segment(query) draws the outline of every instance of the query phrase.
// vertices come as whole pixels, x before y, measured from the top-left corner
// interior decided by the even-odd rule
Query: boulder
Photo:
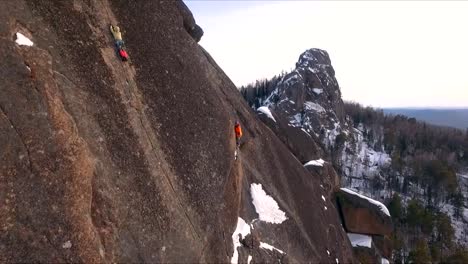
[[[336,193],[336,198],[344,226],[347,232],[374,235],[387,235],[391,234],[393,227],[392,221],[387,208],[379,202],[354,192],[344,188]]]

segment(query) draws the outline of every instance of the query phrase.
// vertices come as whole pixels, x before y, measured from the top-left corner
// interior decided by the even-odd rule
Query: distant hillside
[[[425,109],[403,108],[387,108],[383,109],[385,113],[392,114],[400,114],[416,118],[416,119],[437,125],[454,127],[462,129],[468,128],[468,108],[456,109],[439,109],[429,108]]]

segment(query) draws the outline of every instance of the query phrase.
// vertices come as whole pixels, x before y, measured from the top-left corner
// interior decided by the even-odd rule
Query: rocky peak
[[[356,194],[351,200],[349,194],[341,194],[351,201],[339,201],[346,230],[353,233],[365,234],[370,249],[373,240],[380,255],[388,259],[392,255],[389,237],[391,229],[391,220],[389,215],[380,218],[373,215],[372,205],[366,205],[369,197],[374,201],[389,203],[399,201],[403,207],[429,205],[426,213],[444,219],[438,221],[450,221],[454,230],[453,235],[446,234],[447,241],[453,240],[462,245],[468,245],[467,235],[468,211],[463,202],[468,192],[464,160],[460,154],[466,152],[462,132],[458,131],[458,136],[450,132],[418,122],[411,118],[384,116],[383,112],[351,103],[345,104],[349,115],[345,114],[339,86],[327,52],[319,49],[308,49],[300,55],[295,69],[284,76],[276,85],[262,107],[258,109],[260,118],[275,132],[314,176],[320,178],[325,189],[335,189],[340,183]],[[434,179],[430,178],[436,174],[447,179],[451,186],[440,184],[434,189]],[[451,168],[453,172],[444,175],[432,172],[434,168]],[[417,228],[406,234],[396,234],[404,240],[409,239],[419,232]],[[413,247],[412,242],[405,242],[404,248],[399,249],[399,254]],[[453,145],[444,152],[439,151],[440,145]],[[359,202],[357,198],[362,195],[368,197]],[[434,134],[445,135],[439,141]],[[406,221],[396,217],[397,221],[402,223]],[[456,175],[457,167],[462,169]],[[431,234],[438,227],[432,227]],[[452,143],[446,144],[447,137]],[[370,263],[381,262],[376,259]]]
[[[307,50],[300,55],[296,67],[301,67],[299,66],[308,67],[313,66],[319,64],[329,66],[331,67],[331,61],[328,54],[325,50],[317,49],[318,48],[314,48]]]
[[[382,203],[346,189],[340,189],[340,173],[344,172],[348,175],[357,175],[354,173],[366,173],[371,177],[378,175],[378,166],[383,166],[388,163],[388,156],[372,149],[363,140],[363,132],[353,129],[352,125],[345,116],[344,107],[339,86],[327,52],[319,49],[310,49],[301,54],[294,70],[286,75],[278,84],[276,88],[265,102],[265,106],[258,109],[262,120],[269,125],[304,165],[313,176],[320,179],[322,187],[330,193],[334,193],[338,198],[338,207],[343,218],[343,224],[350,237],[352,244],[364,252],[355,251],[356,256],[373,256],[373,262],[379,262],[384,257],[388,258],[392,255],[386,249],[388,244],[384,243],[392,230],[392,222],[389,212]],[[361,244],[355,244],[356,237],[368,242]],[[382,213],[381,207],[385,209],[386,213]],[[334,170],[338,167],[338,173]]]
[[[390,257],[387,251],[383,251],[384,245],[377,249],[372,245],[372,239],[379,241],[384,241],[390,233],[392,228],[390,214],[382,215],[373,203],[378,202],[355,193],[351,195],[339,189],[340,177],[363,175],[370,177],[375,177],[379,175],[379,167],[385,167],[389,161],[388,155],[372,148],[363,141],[363,132],[357,129],[353,129],[352,124],[346,117],[340,90],[331,61],[327,52],[319,49],[309,49],[301,54],[294,70],[284,76],[275,89],[259,110],[261,117],[277,134],[311,173],[320,179],[323,187],[330,192],[340,195],[339,205],[345,228],[348,232],[357,233],[366,238],[369,242],[365,249],[372,249],[378,252],[373,262],[380,262],[381,256]]]
[[[347,129],[347,125],[344,112],[344,107],[338,82],[335,77],[335,72],[332,66],[327,52],[320,49],[309,49],[301,54],[294,70],[284,76],[264,103],[274,114],[287,122],[286,126],[300,128],[310,137],[317,138],[319,142],[327,146],[333,146],[338,135]]]

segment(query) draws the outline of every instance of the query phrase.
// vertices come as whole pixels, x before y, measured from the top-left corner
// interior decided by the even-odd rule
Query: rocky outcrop
[[[188,8],[183,1],[176,1],[176,5],[177,3],[183,20],[183,25],[185,29],[192,37],[196,42],[199,42],[204,33],[202,28],[198,25],[197,25],[193,16],[191,12]]]
[[[295,69],[283,77],[278,83],[275,88],[263,103],[263,108],[267,108],[275,119],[275,123],[260,113],[261,118],[282,140],[302,162],[320,158],[328,160],[334,167],[337,172],[342,176],[340,180],[342,185],[358,190],[370,190],[372,184],[378,183],[384,185],[383,170],[389,167],[391,160],[381,144],[366,141],[366,135],[372,134],[376,141],[383,139],[383,128],[368,129],[361,125],[355,128],[352,121],[344,114],[344,104],[341,98],[341,92],[328,53],[319,49],[309,49],[300,55]],[[374,192],[373,196],[381,198],[387,193]]]
[[[343,187],[336,195],[336,199],[339,211],[345,228],[348,233],[356,257],[360,263],[376,263],[380,262],[382,258],[391,260],[393,247],[389,237],[393,230],[392,220],[387,208],[382,203],[354,192]]]
[[[380,261],[380,256],[391,257],[391,248],[384,238],[392,232],[392,223],[388,212],[384,212],[380,206],[386,207],[381,203],[353,192],[340,190],[340,182],[347,183],[348,176],[356,178],[366,177],[370,179],[374,177],[380,177],[380,168],[389,164],[389,157],[383,152],[376,151],[364,141],[363,131],[352,127],[352,123],[345,115],[341,94],[330,59],[326,51],[315,49],[310,49],[301,54],[294,70],[283,77],[258,110],[261,120],[270,127],[289,148],[294,155],[302,162],[313,177],[320,179],[321,186],[331,198],[336,193],[338,207],[343,220],[343,224],[347,232],[359,234],[363,234],[368,243],[363,246],[354,246],[356,255],[361,262],[371,262]],[[377,239],[378,243],[371,242],[373,237]],[[340,172],[344,177],[340,179]]]
[[[181,1],[76,0],[72,1],[46,1],[20,0],[2,2],[0,13],[0,51],[3,55],[0,71],[2,82],[0,89],[0,146],[2,150],[0,168],[0,262],[186,262],[209,262],[226,263],[236,258],[240,261],[273,262],[280,260],[295,262],[353,262],[352,251],[331,199],[324,199],[319,179],[311,175],[269,128],[263,125],[241,97],[235,86],[197,42],[202,32]],[[130,58],[128,63],[119,62],[108,28],[110,23],[120,25]],[[245,130],[239,160],[234,160],[235,141],[232,126],[239,119]],[[236,233],[239,218],[243,219],[257,242],[250,243],[247,238]],[[257,209],[253,193],[256,189],[270,207]],[[27,47],[14,42],[19,31],[35,44]],[[278,221],[269,222],[268,214],[271,210],[284,213]],[[261,183],[261,190],[251,187]]]
[[[295,68],[291,73],[287,74],[279,81],[277,86],[264,102],[264,106],[258,109],[259,116],[275,133],[290,150],[300,162],[304,164],[312,160],[325,159],[329,161],[326,165],[319,168],[313,166],[307,167],[313,176],[320,179],[322,186],[326,186],[327,196],[331,197],[334,191],[339,189],[339,178],[332,165],[331,156],[325,146],[334,146],[341,133],[348,133],[340,124],[345,122],[345,116],[338,83],[335,77],[333,68],[327,52],[319,49],[310,49],[301,54]]]
[[[278,83],[277,87],[266,100],[264,104],[277,117],[284,120],[280,126],[285,127],[297,128],[308,137],[310,142],[316,142],[325,147],[334,146],[337,137],[342,133],[347,134],[347,130],[343,103],[341,97],[341,92],[332,66],[327,52],[319,49],[310,49],[301,54],[294,70],[290,73],[284,76],[282,80]],[[293,140],[295,137],[289,135],[289,140]],[[311,159],[310,154],[306,159]],[[288,136],[288,133],[280,132]]]
[[[343,219],[345,228],[348,232],[372,235],[387,235],[391,234],[393,227],[391,218],[387,208],[381,203],[343,188],[336,194],[338,206]]]

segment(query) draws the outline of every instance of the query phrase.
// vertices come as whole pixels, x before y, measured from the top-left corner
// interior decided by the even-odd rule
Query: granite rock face
[[[205,50],[197,44],[203,33],[182,1],[75,0],[71,1],[49,1],[19,0],[2,2],[0,13],[0,50],[2,54],[0,99],[0,262],[229,262],[236,256],[238,261],[271,262],[281,260],[285,262],[353,262],[352,250],[331,199],[322,200],[325,191],[320,186],[320,180],[310,174],[276,135],[262,123],[244,101],[234,85]],[[261,184],[272,211],[281,210],[287,219],[275,224],[260,220],[265,212],[252,205],[252,183]],[[108,27],[111,23],[121,26],[130,60],[123,64],[116,55]],[[245,129],[239,160],[234,160],[235,141],[233,127],[235,120],[239,120]],[[240,217],[248,224],[251,236],[237,238],[235,231]],[[31,47],[15,43],[18,31],[35,43]]]

